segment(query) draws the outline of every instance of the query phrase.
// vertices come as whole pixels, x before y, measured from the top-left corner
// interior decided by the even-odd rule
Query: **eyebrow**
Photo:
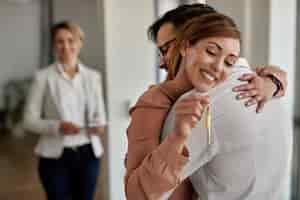
[[[212,41],[207,42],[211,44],[212,44],[216,46],[218,46],[216,47],[220,50],[224,50],[222,49],[224,48],[217,43]],[[232,53],[229,55],[234,56],[238,58],[239,56],[240,55],[232,54]]]
[[[176,40],[176,37],[174,37],[174,38],[167,41],[161,45],[158,46],[159,50],[160,49],[164,47],[175,40]]]

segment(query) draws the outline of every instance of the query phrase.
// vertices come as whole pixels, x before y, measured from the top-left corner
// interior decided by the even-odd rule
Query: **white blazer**
[[[35,75],[33,83],[26,104],[24,118],[24,127],[29,131],[40,134],[40,138],[34,152],[42,157],[51,158],[58,158],[62,155],[64,146],[63,143],[63,135],[59,132],[59,127],[61,119],[60,106],[58,99],[59,98],[57,89],[59,86],[57,80],[60,76],[56,62],[46,68],[38,71]],[[101,77],[99,73],[88,68],[81,64],[79,64],[83,79],[85,91],[87,98],[87,120],[90,120],[99,122],[98,126],[102,126],[106,125],[106,121],[103,98],[101,83]],[[96,135],[90,135],[90,138],[94,153],[96,157],[101,157],[103,150],[100,137]]]

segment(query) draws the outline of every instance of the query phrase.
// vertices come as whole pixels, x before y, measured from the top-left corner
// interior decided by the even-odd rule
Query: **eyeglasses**
[[[167,53],[171,45],[175,40],[176,42],[176,38],[174,38],[166,42],[162,45],[158,47],[160,56],[165,56]]]

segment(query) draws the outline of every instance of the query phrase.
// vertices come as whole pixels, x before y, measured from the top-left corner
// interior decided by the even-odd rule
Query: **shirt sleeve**
[[[101,76],[100,74],[96,74],[96,78],[94,86],[95,88],[95,99],[93,99],[93,104],[95,104],[96,108],[95,107],[94,112],[92,118],[91,116],[92,122],[90,122],[89,126],[92,126],[96,124],[96,125],[103,126],[107,124],[106,114],[105,109],[103,92],[102,87],[102,81]]]
[[[139,199],[139,200],[158,199],[167,191],[173,188],[181,182],[180,174],[184,166],[188,161],[188,157],[178,153],[177,148],[179,143],[184,142],[174,134],[170,134],[160,145],[159,141],[162,125],[169,110],[171,103],[167,101],[160,101],[157,99],[163,97],[149,95],[145,95],[131,111],[131,123],[127,130],[128,144],[128,152],[126,164],[126,169],[125,186],[126,196],[128,200]],[[143,102],[143,99],[147,101],[153,99],[159,103],[155,105],[148,102]]]

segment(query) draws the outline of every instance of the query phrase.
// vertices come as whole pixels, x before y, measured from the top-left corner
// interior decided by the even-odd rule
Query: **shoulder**
[[[44,68],[37,70],[34,75],[34,79],[38,81],[46,80],[50,75],[51,77],[54,72],[55,74],[55,64],[52,64]]]
[[[131,113],[137,108],[143,107],[144,108],[149,107],[147,108],[164,109],[168,109],[170,108],[172,104],[169,98],[163,91],[160,87],[159,83],[158,85],[151,85],[138,99],[135,105],[130,109],[130,113]]]
[[[81,68],[86,76],[90,79],[95,80],[101,81],[102,77],[101,74],[102,73],[90,67],[83,64],[80,64]]]
[[[139,100],[147,102],[152,102],[154,104],[158,104],[156,105],[162,104],[162,105],[167,103],[168,105],[170,102],[169,97],[165,94],[163,90],[161,89],[160,84],[156,85],[151,85],[143,94],[139,99]]]

